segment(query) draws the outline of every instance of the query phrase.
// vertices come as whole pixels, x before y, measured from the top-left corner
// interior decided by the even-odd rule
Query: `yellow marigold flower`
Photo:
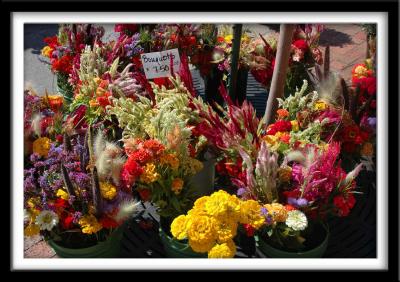
[[[148,184],[155,182],[159,177],[160,175],[157,173],[155,165],[152,163],[147,163],[143,169],[143,172],[140,177],[140,180],[145,183]]]
[[[268,212],[272,217],[273,221],[278,222],[285,222],[287,218],[287,211],[285,207],[281,204],[277,203],[271,203],[273,204],[268,204],[264,205]]]
[[[176,178],[172,181],[172,185],[171,189],[176,195],[180,194],[181,191],[183,187],[184,181],[180,178]]]
[[[38,235],[40,232],[40,227],[38,225],[34,224],[29,224],[24,230],[24,235],[29,237],[32,236]]]
[[[328,108],[328,106],[324,101],[320,100],[316,102],[314,106],[314,109],[317,110],[326,110],[324,109]]]
[[[113,200],[117,194],[117,189],[115,186],[108,182],[100,182],[100,192],[102,197],[108,200]]]
[[[61,198],[65,200],[68,200],[69,198],[69,194],[65,191],[62,189],[58,189],[56,195],[56,196]]]
[[[213,241],[206,242],[204,243],[200,243],[193,241],[189,239],[189,244],[193,251],[201,253],[206,253],[210,251],[214,245],[216,243]]]
[[[221,244],[216,244],[208,253],[208,258],[233,258],[236,252],[236,247],[235,243],[231,240],[228,241]]]
[[[209,196],[204,196],[202,197],[197,199],[194,203],[194,205],[192,209],[188,211],[187,215],[207,215],[206,208],[205,210],[205,205],[209,198]]]
[[[265,222],[265,218],[266,217],[262,216],[261,210],[261,206],[257,201],[253,200],[248,200],[246,201],[242,201],[241,204],[241,210],[240,223],[245,224],[250,224],[253,228],[257,229],[261,227],[264,223]]]
[[[205,204],[205,209],[208,214],[215,217],[226,216],[228,215],[234,218],[236,218],[240,212],[240,202],[236,196],[232,196],[228,193],[222,190],[219,190],[211,195],[208,200]]]
[[[226,35],[224,38],[224,41],[227,43],[232,43],[233,36],[231,33],[230,35]]]
[[[180,215],[174,219],[171,225],[171,232],[173,236],[179,240],[182,240],[186,238],[187,237],[187,233],[186,229],[187,219],[185,215]]]
[[[216,221],[217,239],[219,243],[227,242],[229,240],[233,239],[236,235],[237,234],[238,222],[234,219],[228,216],[226,216],[222,218],[218,218]]]
[[[51,52],[54,50],[49,46],[45,46],[41,51],[42,56],[44,56],[50,58]]]
[[[290,121],[292,125],[292,131],[293,131],[297,132],[299,129],[299,125],[297,120],[293,120],[291,121]]]
[[[176,155],[175,153],[168,153],[170,154],[165,154],[160,157],[160,163],[163,164],[169,165],[173,170],[177,170],[179,166],[179,160]]]
[[[33,197],[28,200],[27,201],[27,206],[32,209],[31,211],[36,209],[33,209],[37,206],[36,205],[40,204],[40,197]]]
[[[362,154],[360,155],[367,156],[372,156],[374,152],[374,148],[372,143],[368,142],[364,143],[362,147],[360,153]]]
[[[187,224],[187,233],[188,237],[192,242],[203,245],[208,244],[215,241],[217,237],[215,226],[215,219],[211,217],[205,216],[191,216],[191,217]]]
[[[289,166],[283,166],[285,167],[280,167],[278,170],[278,177],[281,182],[290,182],[292,174],[292,168]]]
[[[38,154],[43,157],[47,157],[49,149],[50,149],[51,141],[49,138],[45,137],[43,137],[36,139],[33,143],[33,152]]]
[[[91,234],[96,233],[102,229],[102,225],[98,222],[95,216],[90,214],[91,215],[86,215],[80,218],[79,222],[78,222],[82,229],[82,233],[87,234]]]

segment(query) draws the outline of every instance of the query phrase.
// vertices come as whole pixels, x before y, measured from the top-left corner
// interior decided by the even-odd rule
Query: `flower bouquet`
[[[100,132],[96,138],[94,145],[90,128],[86,136],[82,135],[69,136],[65,133],[62,145],[49,141],[49,146],[34,147],[33,153],[30,158],[31,166],[27,165],[24,174],[25,236],[32,236],[41,233],[60,257],[115,257],[119,255],[119,242],[123,230],[120,226],[137,210],[138,204],[129,193],[124,192],[120,187],[120,172],[123,162],[122,150],[116,144],[104,140]]]
[[[143,201],[149,200],[155,204],[161,217],[170,219],[188,210],[200,191],[196,191],[192,178],[203,169],[203,162],[207,139],[196,132],[196,128],[202,119],[193,104],[203,105],[201,98],[194,98],[182,82],[179,75],[174,78],[170,78],[170,83],[174,86],[168,90],[165,86],[161,87],[151,82],[155,100],[142,96],[136,101],[124,97],[111,99],[112,103],[106,107],[108,118],[115,117],[118,121],[120,128],[123,129],[122,138],[127,159],[123,166],[121,174],[123,184],[126,191],[133,191],[139,194]]]
[[[56,36],[44,38],[44,41],[47,45],[42,50],[41,55],[50,59],[51,69],[57,76],[57,82],[58,90],[62,93],[68,105],[72,100],[75,82],[74,80],[76,75],[73,69],[73,65],[79,65],[79,58],[86,45],[92,45],[96,42],[101,44],[101,39],[104,34],[104,28],[100,26],[95,26],[91,24],[74,24],[68,25],[64,24],[59,26],[59,32]]]

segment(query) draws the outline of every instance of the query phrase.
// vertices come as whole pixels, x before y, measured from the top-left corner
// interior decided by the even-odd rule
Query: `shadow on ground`
[[[45,43],[43,40],[45,37],[54,36],[58,33],[58,24],[24,24],[24,50],[28,49],[32,49],[32,54],[40,54],[41,50],[45,45]]]
[[[333,29],[325,28],[322,32],[320,36],[319,45],[324,46],[331,45],[329,46],[334,46],[343,47],[343,45],[347,44],[351,44],[353,43],[351,38],[348,34],[337,31]]]

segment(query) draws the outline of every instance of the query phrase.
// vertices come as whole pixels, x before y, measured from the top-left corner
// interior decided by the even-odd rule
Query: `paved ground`
[[[326,30],[321,34],[320,43],[323,53],[327,45],[331,45],[331,70],[337,72],[348,81],[350,80],[351,70],[354,64],[363,62],[365,58],[367,49],[366,36],[359,25],[348,24],[326,25]],[[55,35],[57,31],[57,25],[39,25],[25,25],[24,58],[24,64],[25,85],[31,84],[38,93],[44,93],[45,88],[50,92],[55,91],[55,82],[47,64],[41,61],[40,51],[44,46],[43,37]],[[57,258],[53,250],[45,243],[41,237],[37,236],[32,238],[25,239],[24,246],[24,254],[25,258]],[[266,27],[258,25],[252,28],[256,33],[274,32],[275,26]],[[106,32],[105,39],[109,40],[116,37],[112,30],[112,26],[105,25]],[[251,100],[256,98],[254,91],[264,91],[255,85],[252,89],[252,92],[248,90],[248,95]],[[249,75],[249,84],[255,84],[256,82]],[[197,85],[201,85],[200,81]]]

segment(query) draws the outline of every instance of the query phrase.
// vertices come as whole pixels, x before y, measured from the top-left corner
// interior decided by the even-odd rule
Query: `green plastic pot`
[[[329,237],[329,232],[328,228],[324,226],[323,230],[325,230],[325,236],[323,241],[319,245],[312,249],[305,251],[296,252],[286,251],[273,247],[269,242],[264,240],[260,237],[256,236],[257,246],[260,251],[265,255],[270,258],[321,258],[326,251],[328,245]]]
[[[160,238],[163,244],[167,257],[172,258],[207,258],[207,253],[200,253],[194,252],[191,248],[188,243],[183,243],[169,236],[160,228],[159,227],[159,232]]]
[[[85,248],[80,248],[76,249],[72,248],[68,248],[61,246],[54,240],[49,240],[48,243],[54,250],[59,257],[64,258],[116,258],[120,257],[120,244],[124,229],[122,224],[121,226],[114,230],[114,232],[108,237],[106,241],[100,242],[93,246]]]

